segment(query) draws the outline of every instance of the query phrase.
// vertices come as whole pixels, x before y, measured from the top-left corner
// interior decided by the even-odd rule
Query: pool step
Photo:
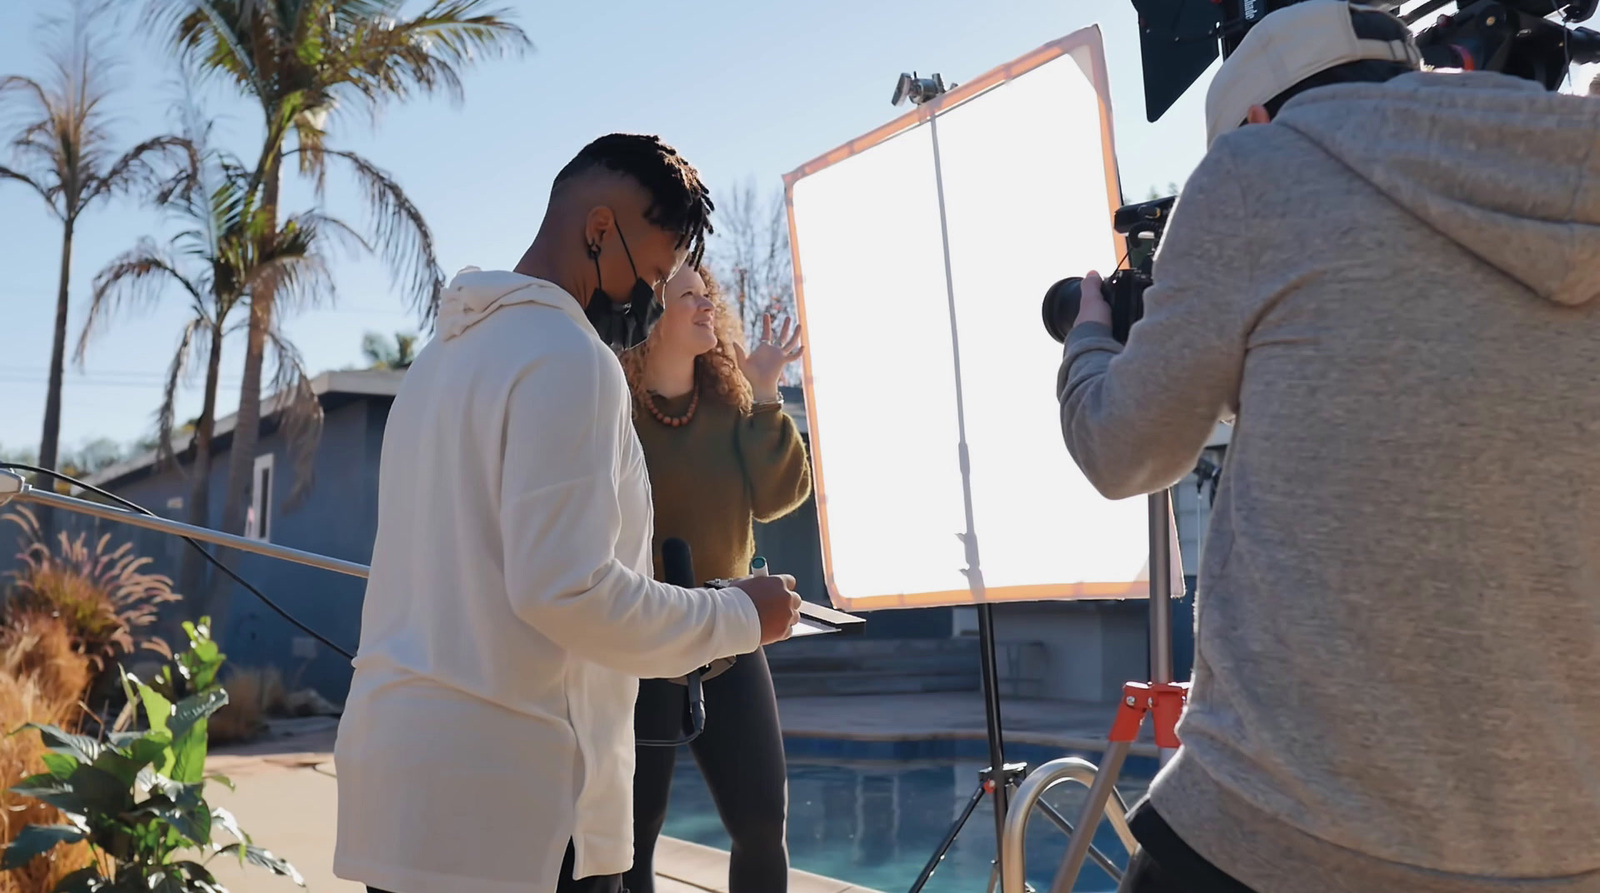
[[[979,650],[977,640],[969,638],[934,640],[927,639],[879,640],[818,638],[792,641],[768,647],[767,655],[779,697],[888,694],[976,691],[980,683]]]

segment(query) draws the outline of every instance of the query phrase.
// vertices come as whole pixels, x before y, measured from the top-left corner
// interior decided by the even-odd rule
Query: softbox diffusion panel
[[[835,440],[828,441],[839,461],[817,462],[819,512],[828,515],[823,530],[825,564],[846,570],[847,590],[877,593],[931,593],[966,587],[954,564],[927,562],[930,543],[948,544],[965,525],[960,479],[951,475],[957,438],[949,315],[935,299],[946,292],[929,132],[921,128],[898,135],[824,170],[797,187],[796,214],[807,240],[804,255],[806,287],[834,298],[807,303],[801,310],[806,339],[808,407],[826,406]],[[836,606],[843,604],[831,570],[827,573]],[[811,427],[813,456],[820,458],[818,433]]]
[[[930,117],[937,114],[976,530],[989,601],[1148,597],[1148,517],[1146,500],[1105,501],[1079,473],[1063,446],[1053,385],[1062,350],[1043,333],[1038,306],[1047,286],[1063,276],[1116,268],[1120,241],[1109,224],[1118,199],[1103,56],[1098,29],[1090,27],[986,74],[787,176],[799,311],[806,336],[806,390],[826,579],[836,608],[857,610],[973,603],[960,534],[965,529],[950,316]]]

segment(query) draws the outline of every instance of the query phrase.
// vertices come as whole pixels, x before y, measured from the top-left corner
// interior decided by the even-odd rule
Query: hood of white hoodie
[[[1274,122],[1303,136],[1416,218],[1548,300],[1576,307],[1600,297],[1600,99],[1549,93],[1530,81],[1492,73],[1415,73],[1380,84],[1339,85],[1310,91],[1287,103]]]
[[[456,337],[504,307],[522,304],[539,304],[559,309],[588,327],[588,322],[578,301],[565,290],[552,282],[509,271],[486,271],[470,266],[459,271],[446,289],[442,298],[438,323],[439,338],[446,341]]]

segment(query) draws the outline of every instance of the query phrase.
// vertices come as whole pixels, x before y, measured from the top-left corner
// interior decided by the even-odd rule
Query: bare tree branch
[[[720,284],[726,298],[741,316],[747,341],[752,343],[759,338],[763,319],[768,313],[777,318],[795,315],[794,286],[786,206],[781,189],[761,197],[752,181],[735,187],[722,205],[716,233],[708,250],[707,262]],[[798,368],[785,369],[785,383],[794,383],[799,375]]]

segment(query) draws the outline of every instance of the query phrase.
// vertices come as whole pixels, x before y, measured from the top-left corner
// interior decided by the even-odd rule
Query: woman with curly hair
[[[801,355],[800,332],[786,321],[774,339],[771,315],[764,320],[762,343],[746,353],[740,325],[707,269],[686,265],[664,288],[664,313],[646,341],[621,357],[635,401],[635,426],[644,449],[655,506],[655,567],[662,568],[661,543],[677,537],[689,544],[696,574],[701,580],[745,578],[754,553],[753,521],[769,522],[792,512],[811,495],[809,460],[795,423],[783,410],[778,384],[784,368]],[[703,732],[689,745],[732,840],[729,893],[781,893],[787,888],[786,767],[772,681],[765,656],[760,650],[741,657],[703,683],[708,712]],[[635,863],[624,882],[631,893],[654,893],[653,851],[665,819],[678,748],[640,746],[635,776]],[[657,737],[646,730],[666,730],[665,738],[680,729],[686,696],[684,686],[668,680],[643,680],[635,711],[640,737]]]

